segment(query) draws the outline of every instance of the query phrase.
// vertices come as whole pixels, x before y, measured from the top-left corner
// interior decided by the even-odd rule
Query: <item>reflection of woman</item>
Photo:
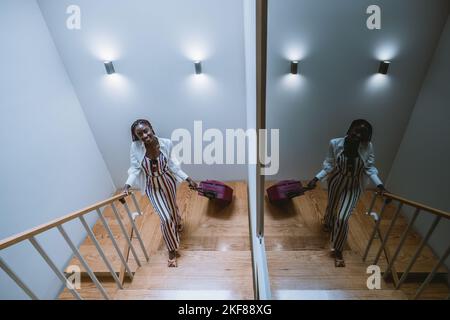
[[[374,165],[374,153],[371,141],[372,133],[372,127],[368,121],[361,119],[353,121],[345,137],[333,139],[330,142],[328,154],[323,164],[323,169],[309,182],[308,186],[314,188],[318,180],[322,180],[327,176],[328,188],[328,204],[323,223],[323,229],[327,232],[331,232],[332,255],[335,257],[335,267],[344,267],[345,264],[342,253],[346,240],[348,232],[348,220],[364,188],[365,182],[367,175],[382,193],[385,190],[381,181],[378,176],[378,172]]]
[[[176,202],[176,182],[186,180],[191,188],[196,188],[197,184],[181,170],[176,159],[171,157],[171,152],[172,144],[170,140],[157,137],[149,121],[143,119],[139,119],[134,122],[131,127],[132,142],[130,155],[131,157],[131,165],[128,171],[128,178],[125,185],[124,192],[128,193],[131,186],[137,186],[141,191],[145,191],[149,199],[160,218],[162,235],[169,252],[168,267],[177,267],[176,256],[176,251],[179,246],[179,233],[182,229],[181,217],[179,214]]]

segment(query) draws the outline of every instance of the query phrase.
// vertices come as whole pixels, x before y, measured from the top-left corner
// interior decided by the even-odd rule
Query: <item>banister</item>
[[[443,218],[450,219],[450,213],[447,212],[442,210],[436,209],[426,205],[413,201],[404,198],[391,193],[385,192],[381,196],[392,199],[419,209],[426,211]],[[379,195],[381,195],[379,192],[375,192]]]
[[[30,229],[26,231],[13,235],[0,241],[0,250],[4,249],[25,240],[65,223],[102,207],[111,203],[118,200],[125,199],[129,195],[122,193],[96,203],[90,206],[80,210],[71,213],[64,216]]]
[[[375,191],[368,212],[370,213],[377,197],[382,197],[384,200],[383,210],[388,200],[396,200],[398,203],[398,208],[393,219],[390,224],[384,240],[380,237],[381,245],[378,251],[377,255],[373,264],[377,264],[379,258],[382,251],[386,246],[387,239],[395,223],[403,205],[407,205],[416,209],[412,218],[408,223],[406,229],[403,233],[394,255],[388,262],[388,265],[383,277],[385,280],[391,272],[394,277],[396,275],[394,264],[406,240],[406,239],[421,211],[427,212],[433,214],[435,217],[433,223],[420,243],[414,254],[403,273],[401,279],[395,282],[395,289],[399,289],[406,279],[422,250],[425,246],[442,218],[449,219],[450,217],[450,213],[413,201],[404,198],[388,192]],[[414,300],[418,298],[424,289],[432,279],[443,262],[448,256],[450,251],[450,247],[448,247],[446,252],[440,259],[413,297]],[[377,231],[379,220],[375,225],[373,234],[368,243],[363,260],[365,259],[372,243],[376,229]]]

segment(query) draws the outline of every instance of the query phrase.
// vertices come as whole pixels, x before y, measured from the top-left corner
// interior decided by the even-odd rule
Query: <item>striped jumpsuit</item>
[[[153,207],[159,216],[161,221],[161,229],[164,241],[169,251],[178,250],[180,241],[179,236],[178,227],[181,222],[181,219],[176,202],[176,180],[173,174],[169,169],[167,159],[161,151],[158,158],[153,160],[145,156],[142,163],[142,166],[146,175],[146,189],[145,191]]]
[[[348,232],[348,222],[352,212],[356,205],[363,190],[364,163],[358,155],[353,161],[345,156],[343,151],[337,158],[335,167],[328,179],[328,204],[325,215],[324,222],[327,227],[331,230],[331,241],[332,249],[342,252],[345,244]]]

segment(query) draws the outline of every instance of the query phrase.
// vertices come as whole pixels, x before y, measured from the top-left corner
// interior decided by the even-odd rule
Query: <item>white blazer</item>
[[[130,154],[130,160],[131,164],[128,170],[128,177],[126,184],[138,189],[143,193],[145,193],[146,185],[146,176],[144,171],[142,167],[142,162],[145,156],[146,152],[145,146],[143,142],[139,140],[140,141],[133,141],[131,145]],[[174,175],[177,181],[180,182],[186,180],[188,176],[180,167],[179,161],[171,155],[172,147],[172,143],[170,139],[161,138],[156,136],[160,145],[160,150],[168,160],[168,165],[169,169]]]
[[[378,171],[374,165],[375,158],[372,143],[370,142],[367,144],[360,143],[358,151],[360,157],[364,163],[364,169],[366,176],[364,183],[366,186],[369,178],[373,182],[375,186],[383,183],[378,176]],[[336,138],[331,140],[329,146],[328,153],[323,163],[323,168],[316,176],[319,180],[323,180],[334,170],[335,166],[335,161],[340,155],[344,150],[344,145],[345,137],[341,138]]]

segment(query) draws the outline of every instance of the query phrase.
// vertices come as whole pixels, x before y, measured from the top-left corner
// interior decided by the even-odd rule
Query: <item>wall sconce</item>
[[[107,73],[108,75],[113,74],[115,73],[115,69],[113,63],[110,61],[104,61],[104,65]]]
[[[298,74],[298,63],[300,62],[296,61],[291,61],[291,74]]]
[[[202,73],[202,68],[201,61],[196,61],[194,62],[195,70],[195,74],[197,74],[197,75]]]
[[[378,71],[378,73],[383,74],[387,74],[388,69],[390,64],[390,61],[381,61],[380,64]]]

